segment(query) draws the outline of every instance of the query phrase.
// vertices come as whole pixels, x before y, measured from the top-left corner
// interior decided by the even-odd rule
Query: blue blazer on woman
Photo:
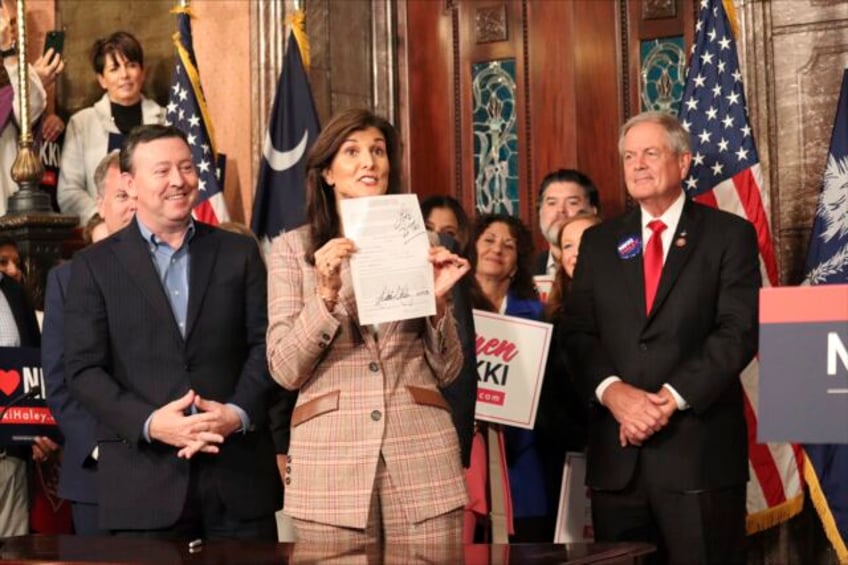
[[[535,444],[535,435],[533,431],[514,427],[504,426],[504,430],[510,486],[514,518],[538,517],[546,515],[547,506],[542,467]],[[505,315],[540,321],[544,312],[542,304],[538,299],[521,299],[508,292]]]

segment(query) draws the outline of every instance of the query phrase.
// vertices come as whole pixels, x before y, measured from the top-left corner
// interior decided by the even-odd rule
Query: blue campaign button
[[[641,238],[636,235],[628,235],[618,242],[617,247],[617,251],[620,258],[626,260],[639,256],[641,252]]]

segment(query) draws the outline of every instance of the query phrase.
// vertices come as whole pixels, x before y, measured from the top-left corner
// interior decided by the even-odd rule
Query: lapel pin
[[[678,237],[675,241],[675,246],[679,248],[680,248],[684,247],[687,243],[686,237],[687,235],[687,231],[683,230],[684,231],[681,231]]]

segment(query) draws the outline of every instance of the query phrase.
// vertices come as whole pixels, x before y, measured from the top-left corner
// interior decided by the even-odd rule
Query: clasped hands
[[[178,457],[189,459],[198,452],[216,454],[220,451],[218,446],[231,434],[243,425],[234,408],[218,402],[202,398],[191,389],[184,396],[165,405],[153,412],[148,430],[150,438],[179,448]],[[192,405],[197,409],[197,413],[186,415],[186,412]]]
[[[671,416],[677,409],[676,401],[669,390],[662,386],[658,392],[652,393],[642,390],[622,381],[616,381],[607,387],[603,394],[602,402],[611,412],[620,425],[619,438],[622,447],[629,445],[639,446],[654,434],[666,426]]]

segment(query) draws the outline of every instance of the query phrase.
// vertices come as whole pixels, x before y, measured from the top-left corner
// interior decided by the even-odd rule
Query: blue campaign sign
[[[43,378],[40,359],[40,350],[36,348],[0,348],[0,415],[0,447],[31,444],[34,436],[46,436],[56,441],[62,438],[57,425],[46,404]]]
[[[823,286],[789,287],[762,289],[760,297],[760,368],[758,442],[788,441],[811,444],[826,443],[848,443],[848,285],[824,285]]]

